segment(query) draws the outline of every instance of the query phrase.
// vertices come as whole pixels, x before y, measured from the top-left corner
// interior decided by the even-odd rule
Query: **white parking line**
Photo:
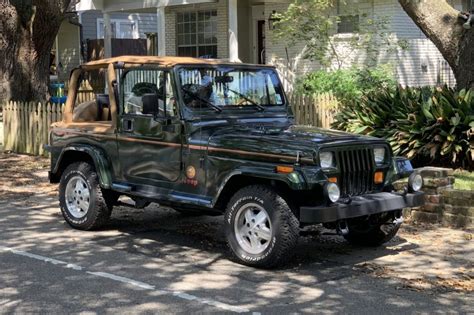
[[[129,284],[143,289],[150,290],[155,290],[155,286],[150,285],[146,283],[119,276],[114,275],[109,273],[101,272],[93,272],[87,271],[88,274],[94,275],[100,277],[106,278],[117,281]]]
[[[6,251],[21,256],[56,265],[62,266],[63,268],[72,269],[78,271],[84,271],[88,274],[99,277],[105,278],[130,285],[143,289],[153,291],[162,295],[171,295],[189,301],[195,301],[199,303],[219,308],[223,310],[239,313],[248,313],[251,311],[244,307],[236,306],[209,299],[202,298],[186,293],[178,291],[164,290],[158,289],[153,285],[105,272],[101,272],[87,271],[86,268],[59,260],[39,255],[8,247],[0,246],[0,251]]]

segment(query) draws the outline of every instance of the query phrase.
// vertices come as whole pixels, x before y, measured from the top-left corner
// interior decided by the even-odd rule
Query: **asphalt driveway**
[[[110,223],[102,231],[84,232],[71,229],[62,219],[59,212],[55,186],[47,183],[46,175],[48,161],[40,158],[0,154],[0,170],[2,177],[0,184],[0,313],[133,313],[285,313],[447,313],[472,314],[474,309],[474,248],[471,231],[452,230],[431,225],[423,226],[405,225],[398,237],[385,247],[374,249],[358,248],[348,245],[340,236],[330,235],[321,228],[305,230],[291,264],[283,269],[266,271],[244,267],[228,260],[222,227],[222,217],[185,217],[172,210],[153,205],[143,210],[121,207],[115,209]]]

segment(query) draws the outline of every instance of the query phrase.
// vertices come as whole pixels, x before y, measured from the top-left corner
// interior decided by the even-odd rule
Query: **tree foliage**
[[[341,20],[341,16],[336,13],[337,0],[294,0],[285,12],[274,14],[279,21],[275,23],[276,27],[275,32],[277,38],[289,40],[290,44],[305,43],[304,58],[318,62],[322,65],[328,67],[334,64],[341,69],[346,62],[365,52],[365,63],[370,66],[375,66],[379,53],[383,50],[389,53],[394,51],[398,48],[407,48],[407,42],[398,40],[389,33],[390,22],[389,18],[384,16],[370,16],[366,13],[358,11],[350,0],[340,0],[340,5],[353,7],[352,11],[345,10],[343,16],[359,16],[356,33],[352,34],[337,34],[337,27]]]

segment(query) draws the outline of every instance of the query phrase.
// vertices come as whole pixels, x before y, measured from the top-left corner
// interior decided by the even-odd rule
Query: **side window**
[[[99,70],[83,71],[81,74],[79,81],[73,114],[73,122],[79,122],[110,121],[112,120],[111,115],[109,97],[106,86],[107,69],[97,69]]]
[[[160,70],[134,69],[126,72],[122,80],[121,112],[126,114],[141,115],[151,115],[156,113],[160,116],[173,117],[177,115],[177,111],[169,72]]]

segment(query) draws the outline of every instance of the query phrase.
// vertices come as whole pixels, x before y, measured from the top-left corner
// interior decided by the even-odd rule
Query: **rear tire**
[[[374,220],[356,219],[348,220],[347,222],[349,233],[343,237],[352,244],[363,246],[369,246],[374,247],[379,246],[391,240],[397,233],[401,225],[393,223],[393,213],[383,213]]]
[[[225,226],[228,245],[236,261],[245,265],[263,268],[272,268],[286,263],[298,241],[299,233],[299,223],[287,202],[274,190],[270,187],[261,185],[256,185],[243,188],[232,197],[228,205],[225,215]]]
[[[59,187],[59,201],[62,214],[66,222],[74,228],[82,230],[92,230],[100,228],[107,222],[110,217],[114,201],[116,201],[116,194],[110,191],[102,190],[98,181],[98,176],[93,166],[85,162],[77,162],[68,166],[62,175]]]

